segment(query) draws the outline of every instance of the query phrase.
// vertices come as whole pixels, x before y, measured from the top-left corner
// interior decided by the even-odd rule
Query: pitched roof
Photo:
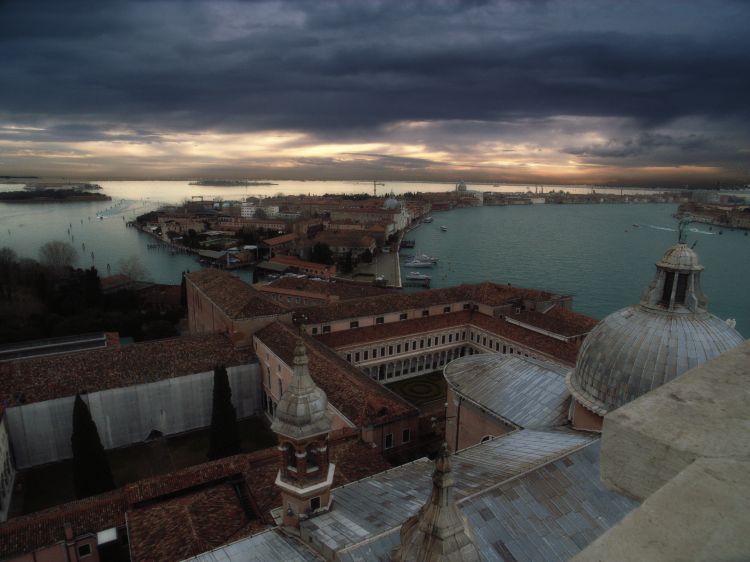
[[[293,241],[297,239],[297,234],[293,233],[290,233],[282,235],[276,237],[268,238],[262,241],[262,243],[268,246],[274,246],[283,244],[288,243]]]
[[[405,416],[418,415],[418,411],[407,402],[391,391],[365,375],[361,371],[339,357],[335,352],[308,336],[303,336],[309,359],[310,374],[315,382],[326,394],[330,403],[358,426],[384,423],[385,421]],[[268,347],[288,365],[292,366],[294,349],[299,336],[292,328],[279,322],[275,322],[256,333],[255,337]]]
[[[250,318],[258,316],[268,316],[284,313],[284,308],[277,304],[245,282],[226,271],[209,268],[187,274],[187,278],[191,282],[231,319],[237,319]]]
[[[566,421],[570,397],[565,381],[566,369],[549,363],[515,355],[491,354],[479,354],[456,359],[446,366],[444,372],[445,378],[451,389],[493,414],[521,427],[539,429],[563,425]]]
[[[486,282],[480,284],[464,285],[406,293],[400,292],[366,298],[356,302],[343,304],[335,303],[324,306],[320,306],[305,311],[308,317],[308,323],[317,323],[340,319],[351,318],[422,308],[430,306],[467,301],[479,303],[494,307],[522,300],[548,300],[554,298],[553,294],[543,291],[508,286]]]
[[[505,321],[501,319],[470,311],[456,312],[353,329],[327,333],[315,337],[325,345],[337,349],[364,343],[402,337],[412,334],[416,336],[429,332],[454,327],[472,326],[486,330],[506,339],[528,347],[569,364],[574,364],[578,353],[578,345],[574,342],[566,342]],[[307,315],[311,309],[305,309]]]
[[[278,450],[272,448],[217,460],[136,482],[111,492],[66,504],[0,523],[0,559],[26,553],[65,540],[65,525],[70,523],[75,537],[127,524],[133,561],[182,559],[258,532],[271,523],[270,510],[281,505],[281,497],[274,483],[278,468]],[[341,486],[391,467],[378,452],[360,441],[356,434],[330,440],[330,459],[336,466],[334,485]],[[244,485],[250,512],[248,516],[233,487],[238,483]]]
[[[283,277],[265,285],[255,285],[260,291],[287,290],[296,292],[289,294],[307,293],[324,296],[336,296],[343,300],[367,297],[393,293],[393,289],[382,288],[367,284],[353,282],[345,280],[318,281],[307,278],[289,277]]]
[[[218,334],[207,334],[181,337],[137,343],[129,346],[114,346],[42,357],[21,359],[0,363],[0,401],[5,400],[11,405],[36,402],[73,395],[79,392],[92,392],[144,383],[196,373],[210,371],[218,364],[233,366],[245,364],[256,358],[251,348],[236,349],[226,335]]]

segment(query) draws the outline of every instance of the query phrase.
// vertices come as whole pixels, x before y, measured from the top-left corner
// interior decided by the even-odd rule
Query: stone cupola
[[[293,361],[293,372],[291,382],[279,400],[271,428],[278,436],[281,465],[275,483],[280,490],[283,499],[282,516],[284,526],[299,527],[300,521],[315,513],[327,510],[331,502],[330,490],[333,480],[335,465],[329,462],[328,439],[331,426],[328,416],[326,395],[315,383],[309,373],[307,350],[301,336],[295,346]]]
[[[392,551],[391,562],[464,562],[481,560],[478,550],[473,541],[473,534],[466,519],[461,513],[453,498],[453,478],[447,444],[443,443],[435,462],[432,490],[427,502],[418,513],[405,521],[401,528],[399,545]]]

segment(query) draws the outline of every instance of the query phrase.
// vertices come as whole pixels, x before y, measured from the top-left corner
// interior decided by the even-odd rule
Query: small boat
[[[640,225],[638,224],[634,224],[636,223],[632,224],[632,226],[636,228],[640,228]]]
[[[429,216],[427,218],[426,216],[423,220],[424,223],[430,223],[434,221],[433,217]]]
[[[412,280],[431,280],[431,277],[427,275],[420,272],[414,271],[412,271],[407,274],[407,279]]]
[[[447,232],[447,226],[441,226],[440,229],[445,232],[446,230]]]
[[[417,268],[429,268],[433,267],[433,263],[428,261],[422,261],[415,259],[410,260],[404,263],[404,267]]]
[[[437,257],[427,255],[423,253],[419,253],[414,256],[414,259],[421,261],[430,262],[434,264],[438,262],[439,261]]]

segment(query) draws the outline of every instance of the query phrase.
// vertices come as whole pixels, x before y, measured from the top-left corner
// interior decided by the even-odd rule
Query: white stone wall
[[[10,440],[7,431],[7,426],[6,419],[3,414],[0,414],[0,522],[5,521],[8,515],[14,482],[15,474],[11,456]]]
[[[90,393],[84,396],[98,429],[103,445],[107,449],[125,446],[144,441],[154,429],[168,435],[210,426],[213,374],[209,371],[150,383]],[[72,431],[73,396],[10,408],[6,413],[8,426],[17,468],[21,469],[72,457],[70,439]],[[260,374],[258,363],[227,368],[232,392],[232,400],[239,418],[258,414],[262,411]]]

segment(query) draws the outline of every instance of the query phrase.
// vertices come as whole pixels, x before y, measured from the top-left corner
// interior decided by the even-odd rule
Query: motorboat
[[[426,216],[423,220],[424,223],[430,223],[434,221],[433,217],[429,216],[427,218]]]
[[[430,262],[434,264],[438,262],[439,261],[437,257],[430,256],[426,254],[422,253],[419,253],[414,256],[414,259],[421,261]]]
[[[445,232],[445,231],[449,230],[447,228],[447,226],[444,226],[444,225],[440,227],[441,230]]]
[[[412,271],[407,274],[407,279],[412,280],[431,280],[431,276],[416,271]]]
[[[415,258],[404,263],[404,267],[417,268],[429,268],[433,267],[433,263],[429,261],[422,261]]]

